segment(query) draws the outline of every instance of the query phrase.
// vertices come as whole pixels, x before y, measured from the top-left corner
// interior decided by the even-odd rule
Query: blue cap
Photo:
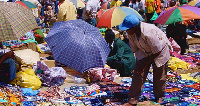
[[[134,15],[129,15],[125,17],[123,21],[119,26],[119,29],[122,31],[124,31],[133,27],[139,25],[140,21],[139,18]]]

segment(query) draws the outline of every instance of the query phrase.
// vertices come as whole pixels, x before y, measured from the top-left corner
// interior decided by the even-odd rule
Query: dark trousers
[[[186,51],[187,46],[186,42],[186,38],[182,37],[183,38],[174,38],[174,39],[181,48],[181,56],[182,54],[183,56]]]
[[[150,20],[154,14],[155,13],[145,13],[146,21],[147,23],[151,23],[152,25],[153,21],[151,20]]]
[[[132,73],[125,73],[124,66],[124,65],[123,61],[111,60],[112,61],[108,61],[107,64],[108,65],[113,69],[117,69],[118,73],[120,73],[120,77],[128,77],[132,75]]]
[[[165,85],[167,74],[167,63],[160,67],[157,67],[154,62],[152,65],[153,65],[153,89],[156,101],[157,100],[161,98],[164,98],[165,96]],[[138,74],[137,71],[139,70],[135,70],[133,74],[132,80],[132,84],[129,90],[129,95],[128,93],[129,99],[129,103],[132,104],[137,104],[139,99],[139,97],[141,94],[143,87],[147,77],[147,75],[149,71],[151,64],[150,64],[146,66],[144,72],[142,74]]]

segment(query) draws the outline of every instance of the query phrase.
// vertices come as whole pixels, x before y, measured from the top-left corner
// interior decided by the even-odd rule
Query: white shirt
[[[170,56],[169,49],[170,43],[164,32],[162,31],[157,27],[153,24],[143,23],[145,22],[140,22],[141,28],[141,36],[139,38],[135,35],[137,34],[129,35],[128,35],[131,48],[134,53],[135,51],[136,59],[139,60],[140,60],[151,55],[159,52],[162,51],[159,56],[154,59],[154,61],[157,67],[161,67],[163,65],[169,60]]]
[[[0,0],[1,1],[7,2],[9,0]]]
[[[100,10],[101,5],[100,7],[100,1],[98,0],[89,0],[87,3],[85,8],[83,12],[83,19],[96,18],[96,15],[99,8]],[[92,15],[92,17],[89,17],[85,15],[86,10],[90,11]]]

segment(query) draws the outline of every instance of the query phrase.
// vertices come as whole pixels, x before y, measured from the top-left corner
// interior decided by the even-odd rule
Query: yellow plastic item
[[[35,73],[33,69],[28,69],[24,71],[26,72],[25,73],[29,75],[33,75],[34,77]]]
[[[21,86],[19,87],[28,88],[33,88],[31,89],[36,90],[40,88],[42,83],[40,80],[40,78],[36,76],[33,70],[34,69],[27,69],[25,72],[21,71],[20,70],[17,74],[17,78],[12,81],[12,84],[15,84]]]
[[[110,68],[110,65],[109,67],[106,63],[104,67],[105,68]]]
[[[41,51],[39,47],[36,45],[37,50],[39,53],[43,53],[44,54],[46,52]]]
[[[168,63],[168,67],[173,70],[175,71],[176,70],[179,68],[184,69],[189,69],[190,64],[180,59],[175,57],[171,57]]]

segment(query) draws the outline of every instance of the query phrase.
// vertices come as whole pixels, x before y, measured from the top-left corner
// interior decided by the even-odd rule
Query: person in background
[[[0,71],[6,71],[4,72],[9,71],[7,72],[8,74],[8,80],[5,75],[1,75],[0,73],[0,80],[6,83],[11,83],[13,79],[14,80],[17,76],[16,75],[16,68],[14,60],[11,58],[14,58],[14,52],[10,51],[6,49],[3,49],[3,45],[1,41],[0,44],[0,66],[2,70]]]
[[[55,6],[55,13],[53,13],[57,15],[58,14],[59,4],[59,0],[55,0],[54,2]]]
[[[146,11],[145,15],[146,19],[146,22],[149,23],[154,23],[152,22],[154,21],[150,20],[154,14],[155,10],[155,0],[145,0],[145,4],[146,8],[145,7]]]
[[[58,14],[57,17],[57,22],[60,21],[77,20],[76,19],[77,15],[77,11],[75,5],[71,2],[67,0],[59,0],[60,3],[62,3],[59,8]]]
[[[86,2],[86,7],[84,8],[82,17],[83,19],[84,20],[90,24],[96,27],[97,23],[96,17],[97,19],[97,13],[100,9],[101,6],[99,5],[101,4],[99,0],[88,0],[87,4]]]
[[[160,15],[161,11],[161,1],[159,0],[155,0],[156,4],[155,2],[155,9],[157,14]]]
[[[170,38],[170,37],[174,39],[181,48],[181,56],[182,54],[183,56],[186,51],[187,46],[186,37],[187,39],[186,25],[181,22],[176,22],[178,23],[173,24],[175,23],[171,24],[169,24],[166,29],[166,33],[168,38]]]
[[[133,8],[134,10],[138,11],[138,4],[137,0],[130,0],[129,7]]]
[[[50,28],[52,27],[54,22],[56,22],[56,17],[54,13],[54,11],[53,11],[51,6],[48,6],[47,9],[49,10],[45,11],[44,11],[46,23],[47,21]]]
[[[130,2],[130,0],[125,0],[121,5],[121,6],[125,6],[128,7]]]
[[[119,25],[119,29],[122,31],[126,31],[128,34],[129,41],[132,51],[135,53],[136,57],[136,64],[135,64],[131,87],[129,88],[129,92],[128,96],[129,100],[128,103],[123,104],[129,106],[136,106],[139,100],[139,96],[140,96],[149,71],[151,64],[153,67],[153,89],[155,97],[155,101],[158,103],[161,103],[165,96],[165,85],[167,74],[167,63],[170,58],[169,47],[171,47],[170,43],[164,32],[153,24],[142,22],[134,15],[129,15],[124,18],[123,22]]]
[[[145,6],[145,2],[142,0],[138,0],[138,13],[144,18],[145,18],[144,15]]]
[[[132,72],[134,68],[135,64],[135,59],[134,54],[129,46],[125,43],[119,38],[115,38],[115,34],[114,33],[111,29],[107,29],[105,33],[105,38],[106,42],[110,44],[111,48],[111,51],[107,59],[107,65],[108,65],[112,68],[117,70],[120,74],[121,77],[127,77],[132,76]]]
[[[165,1],[163,0],[161,0],[161,13],[165,8]]]
[[[111,3],[110,8],[114,7],[118,7],[118,6],[122,5],[122,2],[119,0],[112,0]]]

